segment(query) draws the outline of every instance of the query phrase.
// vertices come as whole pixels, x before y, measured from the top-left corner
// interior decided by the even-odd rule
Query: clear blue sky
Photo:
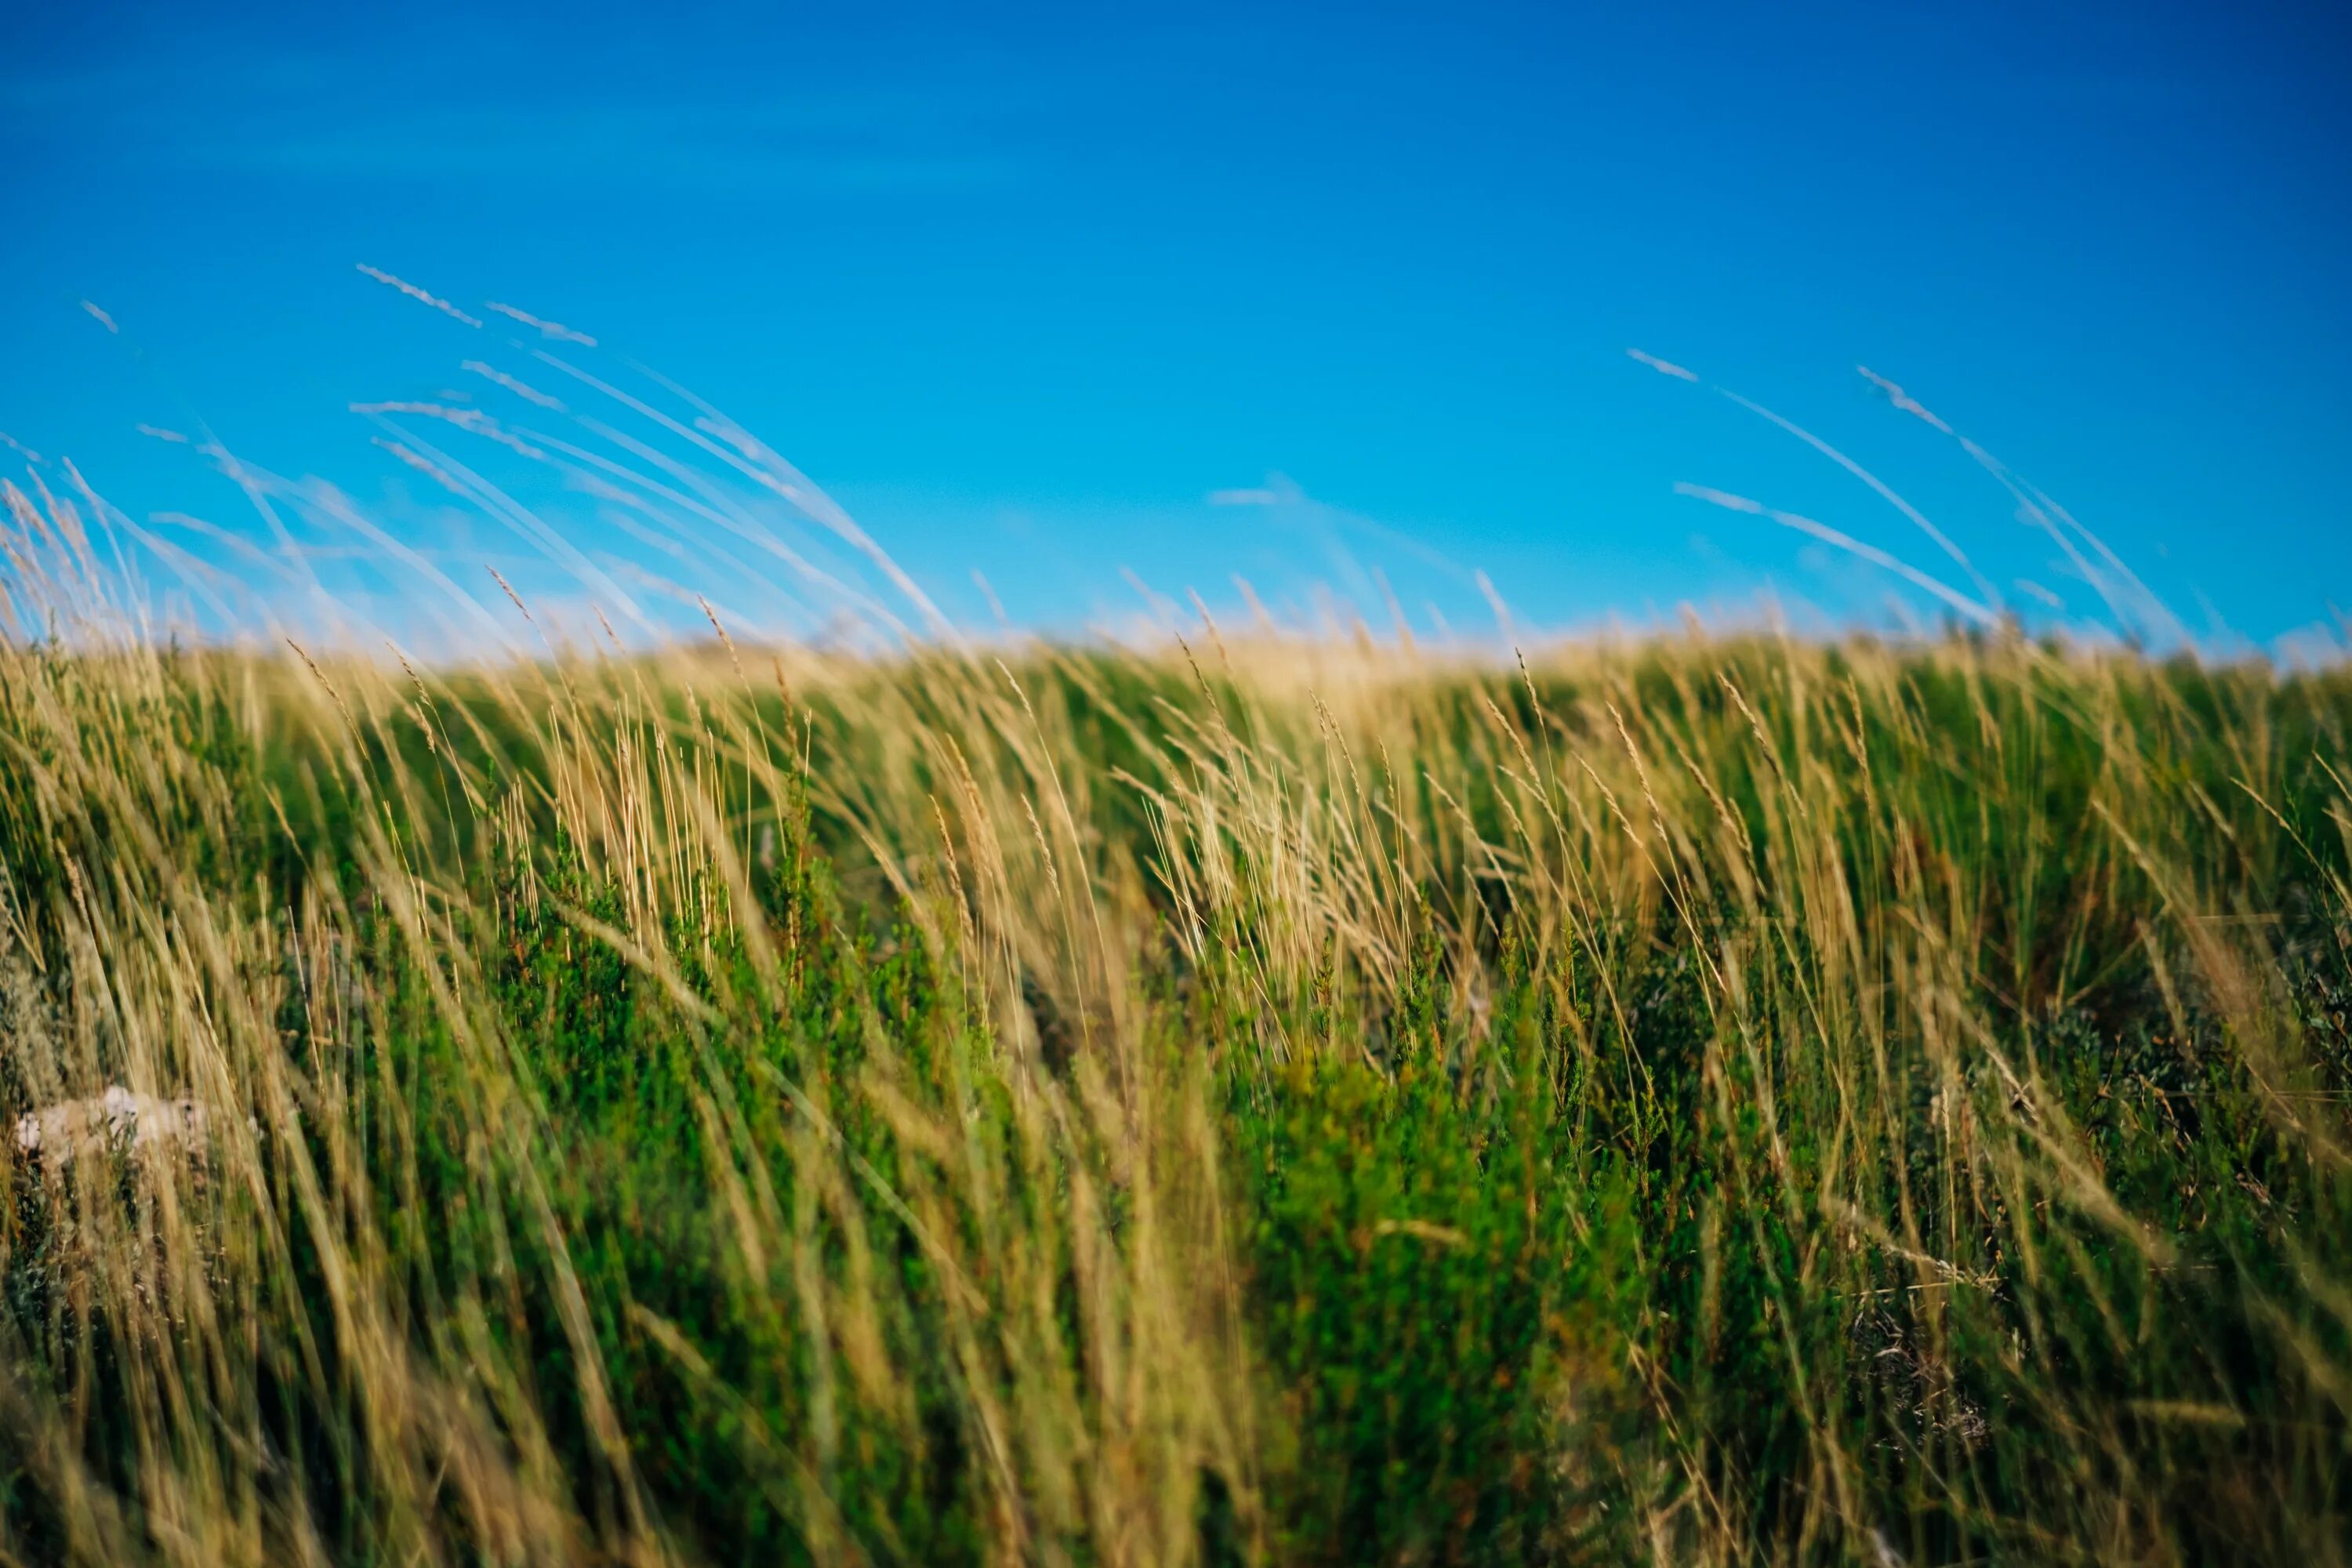
[[[2131,4],[1286,6],[14,6],[0,75],[0,429],[47,457],[66,453],[133,518],[182,510],[257,534],[262,526],[192,451],[134,433],[205,423],[244,458],[288,476],[324,475],[421,549],[495,554],[383,450],[352,401],[433,398],[471,357],[529,369],[540,340],[483,307],[502,300],[597,335],[600,376],[638,359],[728,411],[842,502],[959,621],[986,621],[977,567],[1016,621],[1067,627],[1140,603],[1121,574],[1230,603],[1234,570],[1290,605],[1318,582],[1375,605],[1377,569],[1416,622],[1483,615],[1466,573],[1483,568],[1526,620],[1556,625],[1749,605],[1762,587],[1836,614],[1884,620],[1890,590],[1925,616],[1937,600],[1812,538],[1674,490],[1677,481],[1756,498],[1979,592],[1916,525],[1820,453],[1707,389],[1723,384],[1813,430],[1901,489],[2017,608],[2039,613],[2025,578],[2089,620],[2099,603],[2074,564],[1960,449],[1853,374],[1871,365],[2067,505],[2192,624],[2272,640],[2352,602],[2352,521],[2338,486],[2352,437],[2352,25],[2341,5]],[[593,558],[628,551],[578,495],[519,496]],[[488,323],[468,329],[358,274],[363,262],[412,280]],[[1629,361],[1631,346],[1694,369],[1694,384]]]

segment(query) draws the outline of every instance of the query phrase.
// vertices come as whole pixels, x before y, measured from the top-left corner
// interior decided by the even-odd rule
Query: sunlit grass
[[[13,495],[12,636],[0,645],[0,1106],[19,1131],[0,1168],[0,1552],[28,1562],[2342,1562],[2352,1476],[2351,810],[2342,775],[2352,678],[2067,651],[2003,632],[1907,647],[1698,637],[1504,658],[1219,632],[1154,653],[1032,644],[832,658],[719,639],[646,651],[607,642],[427,668],[341,650],[175,648],[138,626],[72,527]]]

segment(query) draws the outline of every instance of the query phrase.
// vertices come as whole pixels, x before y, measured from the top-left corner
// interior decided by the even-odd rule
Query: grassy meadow
[[[651,652],[551,637],[541,658],[422,668],[354,653],[58,635],[50,523],[19,496],[14,634],[0,644],[0,1563],[2344,1563],[2352,1529],[2351,677],[2088,652],[2000,634],[1907,645],[1696,635],[1504,655],[1197,626],[1161,653],[1026,642],[852,659],[714,637]]]

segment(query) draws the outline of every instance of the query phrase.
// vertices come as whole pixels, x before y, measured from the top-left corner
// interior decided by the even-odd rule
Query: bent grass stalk
[[[200,1106],[206,1134],[16,1148],[0,1165],[0,1552],[19,1562],[932,1562],[2343,1561],[2352,1414],[2347,678],[2062,651],[2001,634],[1908,647],[1708,637],[1541,650],[1494,667],[1453,650],[1210,632],[1217,657],[1035,645],[861,657],[776,649],[772,675],[706,601],[718,647],[571,644],[501,577],[541,651],[435,668],[323,644],[175,648],[134,633],[69,515],[11,489],[11,638],[0,647],[0,1111],[103,1101]]]

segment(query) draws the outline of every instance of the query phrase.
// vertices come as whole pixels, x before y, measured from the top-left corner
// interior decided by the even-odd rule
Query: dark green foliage
[[[1450,1016],[1433,941],[1420,948],[1388,1033],[1388,1061],[1345,1050],[1293,1057],[1263,1094],[1235,1087],[1236,1148],[1253,1180],[1256,1298],[1286,1416],[1293,1423],[1300,1485],[1287,1510],[1285,1554],[1333,1563],[1386,1560],[1500,1561],[1549,1556],[1590,1526],[1591,1498],[1557,1464],[1565,1447],[1605,1441],[1624,1374],[1609,1362],[1633,1247],[1624,1230],[1624,1180],[1611,1158],[1580,1158],[1571,1117],[1583,1086],[1559,1078],[1567,1044],[1541,983],[1515,966],[1477,1037]]]

